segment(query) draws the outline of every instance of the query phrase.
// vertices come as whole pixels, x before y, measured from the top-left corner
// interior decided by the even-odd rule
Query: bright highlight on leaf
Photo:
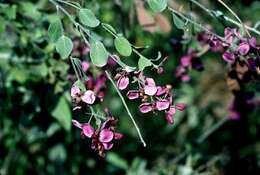
[[[70,54],[72,50],[73,46],[73,44],[70,38],[67,37],[63,35],[63,36],[60,37],[56,43],[56,49],[57,51],[63,59],[67,58]]]
[[[102,67],[106,65],[108,61],[108,54],[104,46],[101,42],[95,42],[90,45],[91,49],[90,52],[90,56],[92,63],[99,67]]]
[[[167,2],[164,0],[148,0],[148,5],[149,3],[150,9],[151,7],[153,11],[158,12],[162,12],[167,6]]]
[[[173,13],[173,18],[174,24],[175,24],[177,28],[182,30],[184,27],[184,23],[178,16]]]
[[[100,22],[96,17],[92,11],[88,9],[80,9],[79,14],[79,18],[80,22],[89,27],[97,27],[100,23]]]
[[[58,21],[54,21],[56,22],[51,23],[48,29],[48,36],[50,40],[50,41],[55,43],[62,35],[62,27],[60,22]]]
[[[140,70],[143,70],[147,67],[152,65],[151,61],[148,59],[144,57],[140,57],[138,62],[138,66]]]
[[[114,41],[115,46],[118,52],[123,56],[130,56],[132,52],[132,48],[130,43],[129,43],[127,39],[121,36],[119,37],[117,37]]]

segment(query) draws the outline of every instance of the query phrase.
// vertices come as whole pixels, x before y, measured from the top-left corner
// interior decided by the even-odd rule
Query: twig
[[[136,129],[140,139],[143,144],[144,147],[146,147],[146,144],[142,136],[138,126],[137,125],[130,111],[129,110],[127,105],[124,99],[124,98],[121,93],[118,89],[116,85],[112,79],[110,75],[107,71],[105,71],[108,77],[108,78],[111,82],[116,90],[118,94],[121,99],[121,101],[122,101],[125,108],[133,123]]]
[[[237,26],[239,27],[243,27],[243,25],[244,25],[245,29],[246,29],[259,35],[260,35],[260,31],[255,28],[250,27],[246,25],[242,24],[224,15],[223,14],[223,18],[228,22],[232,23]],[[195,0],[189,0],[192,2],[202,9],[203,10],[205,11],[210,15],[214,17],[215,16],[212,11],[213,10],[211,10],[207,8],[203,5],[197,1]]]

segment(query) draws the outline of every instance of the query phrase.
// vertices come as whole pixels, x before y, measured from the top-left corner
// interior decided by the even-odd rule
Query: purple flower
[[[170,104],[168,100],[158,100],[160,101],[156,101],[156,106],[157,110],[162,111],[162,110],[166,110],[169,106]]]
[[[230,62],[234,62],[235,60],[235,55],[234,54],[229,52],[224,52],[226,53],[223,53],[222,57],[225,61]]]
[[[245,43],[241,43],[238,48],[238,53],[239,51],[240,55],[244,56],[244,55],[248,54],[248,53],[250,49],[250,45],[249,44],[244,42]]]
[[[257,48],[256,41],[257,40],[253,37],[249,39],[249,43],[251,47],[256,48]]]
[[[104,149],[105,150],[110,150],[113,146],[113,139],[117,140],[121,139],[123,135],[120,133],[116,133],[115,131],[115,127],[111,125],[118,123],[117,122],[117,120],[113,120],[115,119],[109,115],[109,116],[102,125],[101,130],[94,130],[91,126],[90,124],[86,123],[82,124],[75,120],[72,120],[72,123],[77,127],[81,129],[83,129],[82,130],[81,134],[83,139],[85,135],[86,136],[92,139],[91,148],[99,152],[99,154],[101,157],[105,157]]]
[[[129,82],[129,78],[127,77],[123,77],[125,76],[121,77],[120,77],[117,83],[117,87],[121,90],[123,90],[128,86]]]
[[[185,109],[186,105],[186,104],[181,103],[177,103],[175,106],[178,110],[183,111]]]
[[[145,95],[146,94],[150,96],[152,96],[156,94],[157,90],[156,84],[155,83],[153,79],[151,78],[146,78],[145,83],[146,84],[144,88]]]
[[[82,101],[88,104],[93,104],[94,103],[96,98],[93,91],[89,90],[87,90],[81,97]]]
[[[139,91],[137,90],[132,90],[128,91],[128,93],[126,95],[130,100],[139,98]]]
[[[151,103],[144,103],[139,106],[139,110],[143,113],[147,113],[151,111],[152,111],[153,108],[152,107]]]

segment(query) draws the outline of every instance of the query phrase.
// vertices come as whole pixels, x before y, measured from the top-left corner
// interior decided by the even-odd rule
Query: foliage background
[[[152,174],[179,174],[183,175],[198,174],[231,174],[237,171],[258,174],[260,165],[260,147],[259,132],[260,124],[260,108],[250,115],[242,124],[238,121],[228,121],[201,143],[196,143],[201,135],[206,133],[219,121],[223,120],[229,114],[225,107],[233,98],[232,94],[228,89],[225,81],[226,69],[220,53],[214,54],[209,52],[201,57],[205,68],[203,72],[191,72],[192,81],[184,84],[175,78],[174,71],[179,62],[179,58],[186,53],[182,46],[171,46],[170,38],[181,39],[182,31],[177,29],[173,24],[170,13],[166,12],[163,13],[171,23],[171,33],[161,33],[158,28],[152,34],[143,30],[138,23],[136,15],[134,12],[134,25],[129,25],[129,14],[133,7],[130,0],[123,0],[119,6],[112,0],[85,1],[86,6],[91,8],[100,20],[113,25],[118,30],[125,34],[131,43],[141,46],[151,46],[142,53],[149,58],[154,58],[159,50],[164,56],[168,55],[169,59],[164,68],[164,73],[160,76],[148,69],[146,73],[154,77],[159,84],[172,84],[174,88],[176,101],[187,103],[187,111],[175,114],[175,125],[168,124],[163,114],[158,116],[144,115],[139,112],[135,101],[127,101],[140,127],[148,146],[144,149],[137,136],[136,131],[126,113],[121,102],[113,88],[109,88],[109,93],[105,98],[104,106],[108,106],[114,116],[120,120],[118,129],[125,135],[107,155],[104,160],[90,149],[90,140],[80,140],[80,130],[71,126],[70,118],[78,119],[76,113],[71,112],[72,106],[69,94],[71,85],[66,76],[73,72],[69,60],[62,60],[55,51],[54,45],[48,41],[47,32],[49,24],[57,18],[55,8],[45,0],[27,0],[23,1],[13,0],[0,2],[0,130],[0,171],[1,175],[10,174],[20,175],[32,173],[41,175],[50,174],[135,174],[139,175]],[[259,20],[260,10],[260,1],[235,1],[230,0],[226,3],[245,21],[254,24]],[[193,12],[197,14],[201,23],[211,25],[218,34],[223,35],[224,26],[219,24],[216,20],[194,6]],[[100,29],[96,29],[96,33],[105,39],[105,43],[111,52],[115,52],[112,37]],[[203,4],[215,10],[220,10],[229,17],[228,12],[216,2],[201,0]],[[63,15],[63,20],[66,31],[70,38],[74,38],[76,34],[69,20]],[[232,147],[232,140],[240,134],[241,144],[234,160]],[[129,64],[135,66],[137,62],[137,56],[122,59]],[[174,1],[188,9],[189,1]],[[149,7],[145,6],[147,10],[153,14]],[[68,8],[72,14],[76,12],[72,9]],[[238,125],[241,132],[236,133]],[[252,86],[259,89],[259,85]]]

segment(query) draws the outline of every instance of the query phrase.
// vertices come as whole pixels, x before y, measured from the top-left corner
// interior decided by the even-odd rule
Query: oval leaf
[[[81,23],[90,27],[97,27],[100,23],[100,22],[96,17],[92,11],[88,9],[80,9],[79,14],[79,18]]]
[[[58,101],[54,109],[51,110],[51,114],[60,124],[66,131],[70,131],[71,127],[71,120],[72,116],[71,115],[71,111],[69,106],[67,102],[66,101],[64,96],[61,96],[58,100]]]
[[[72,50],[73,46],[73,44],[70,38],[67,37],[63,35],[63,36],[60,37],[56,43],[56,49],[57,51],[63,59],[67,58],[70,54]]]
[[[108,58],[108,54],[103,44],[99,42],[95,42],[90,45],[91,49],[90,50],[90,56],[92,63],[99,67],[101,67],[107,64]]]
[[[56,22],[51,23],[48,29],[48,36],[50,40],[50,41],[55,43],[62,35],[62,27],[60,22],[58,21],[54,21]]]
[[[118,37],[114,40],[114,44],[118,52],[123,56],[130,56],[132,52],[132,48],[130,43],[129,43],[127,39],[121,36],[119,37]]]
[[[173,19],[175,26],[179,29],[183,29],[184,27],[184,23],[178,16],[173,13]]]
[[[152,65],[151,61],[148,59],[144,57],[140,57],[138,62],[138,66],[140,70],[143,70],[147,67]]]
[[[165,0],[148,0],[148,3],[150,7],[151,8],[156,12],[162,12],[167,6],[167,4]]]

